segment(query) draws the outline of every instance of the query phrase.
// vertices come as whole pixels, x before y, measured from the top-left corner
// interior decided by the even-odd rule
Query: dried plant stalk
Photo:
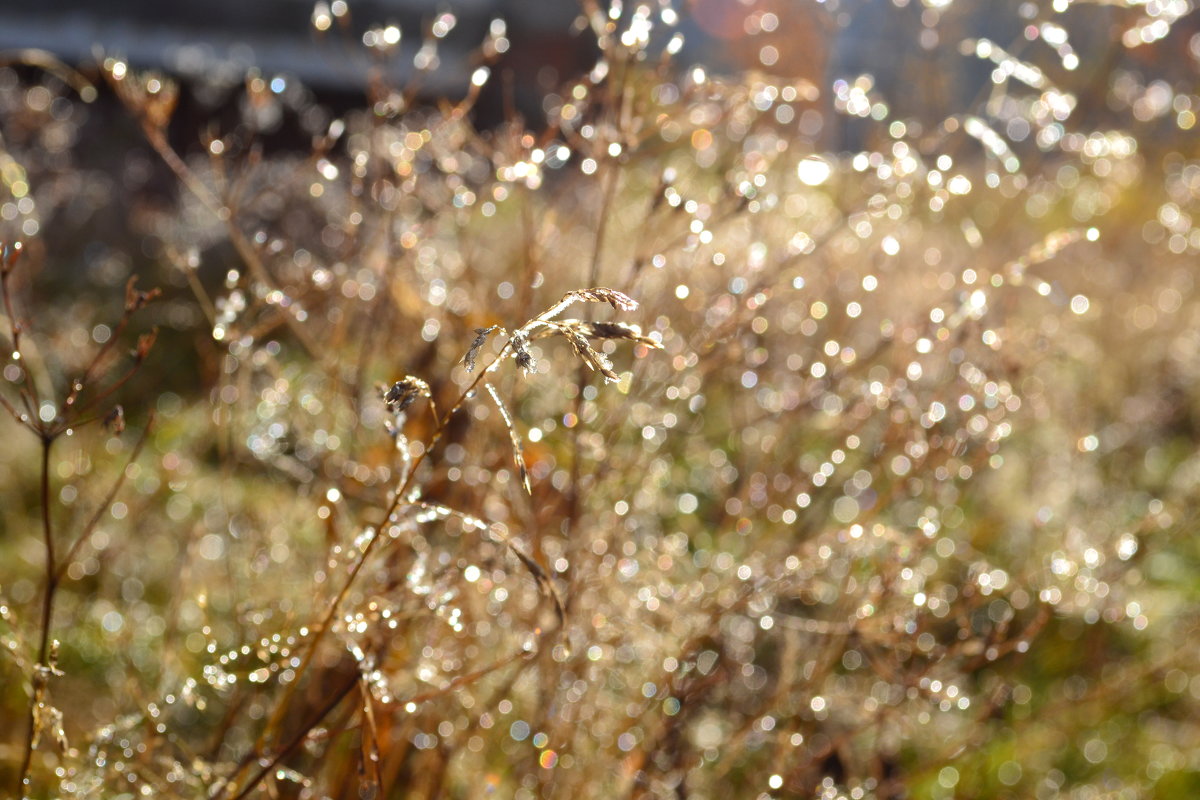
[[[475,328],[476,335],[462,361],[465,366],[467,371],[471,372],[475,369],[477,357],[480,351],[486,343],[489,335],[499,329],[499,326],[495,325],[486,328]]]
[[[604,377],[606,382],[614,382],[620,379],[606,355],[594,349],[583,335],[575,328],[554,324],[555,328],[564,335],[573,348],[575,352],[590,369],[600,372]]]
[[[531,494],[531,487],[527,467],[524,457],[522,440],[506,407],[494,386],[489,383],[484,385],[497,406],[510,438],[514,463],[520,476],[522,486],[527,494]]]
[[[541,328],[529,338],[540,339],[568,330],[574,331],[580,335],[592,339],[608,339],[629,341],[655,349],[661,349],[662,345],[658,340],[643,334],[639,326],[626,323],[589,321],[574,319],[565,319],[556,321],[555,328]]]
[[[629,312],[638,308],[637,302],[622,292],[606,287],[595,287],[590,289],[570,291],[555,305],[538,315],[535,322],[545,322],[555,318],[567,308],[578,302],[604,302],[609,304],[616,310]]]
[[[427,383],[422,379],[409,375],[393,384],[384,394],[384,398],[389,410],[394,414],[400,414],[410,407],[419,397],[430,399],[431,391]]]
[[[541,594],[552,603],[560,627],[565,618],[565,610],[558,592],[546,571],[530,556],[510,538],[503,527],[441,504],[425,501],[410,503],[411,507],[434,512],[440,516],[453,517],[478,532],[484,533],[512,553],[529,573],[537,585]]]

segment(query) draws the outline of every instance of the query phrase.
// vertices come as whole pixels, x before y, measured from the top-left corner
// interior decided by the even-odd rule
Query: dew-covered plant
[[[785,75],[793,41],[883,12],[832,1],[789,14],[769,3],[736,4],[715,23],[711,4],[584,3],[576,34],[598,43],[594,68],[543,87],[542,116],[478,125],[474,113],[512,47],[504,21],[491,21],[460,97],[430,103],[419,88],[459,21],[440,11],[414,45],[388,23],[356,33],[377,71],[362,110],[335,115],[288,76],[247,75],[244,84],[188,87],[106,56],[92,84],[45,59],[0,74],[0,128],[8,145],[0,231],[61,259],[47,231],[72,220],[66,187],[104,181],[70,159],[90,99],[116,98],[144,143],[126,174],[162,167],[179,190],[172,202],[130,204],[141,256],[97,258],[96,274],[116,282],[144,255],[166,292],[150,308],[179,362],[130,393],[123,379],[42,412],[15,321],[0,396],[38,450],[2,459],[9,503],[0,577],[2,712],[34,720],[1,738],[0,776],[29,796],[328,797],[1190,797],[1196,785],[1196,493],[1196,230],[1200,177],[1194,145],[1200,39],[1187,3],[892,3],[887,21],[914,53],[890,75],[858,71]],[[122,323],[102,330],[76,309],[37,325],[47,375],[99,375],[71,360],[91,338],[106,356],[142,303],[131,282]],[[733,21],[755,70],[686,63],[688,32]],[[158,420],[144,445],[76,430],[103,404],[118,400]],[[195,132],[178,129],[176,105],[189,91],[241,110]],[[65,530],[101,461],[114,461],[115,488],[98,485],[72,540]],[[313,10],[318,36],[354,30],[344,2]],[[281,129],[312,143],[298,150],[269,143]],[[401,86],[384,77],[409,59],[417,77]]]
[[[5,632],[0,644],[28,684],[28,711],[23,732],[17,723],[10,730],[25,737],[17,778],[18,796],[29,791],[32,758],[39,747],[65,754],[71,749],[64,728],[64,715],[52,692],[53,678],[64,675],[58,664],[59,641],[56,632],[55,605],[57,591],[64,582],[81,577],[76,559],[114,503],[142,449],[154,418],[151,414],[142,433],[130,449],[125,466],[119,470],[89,516],[70,515],[64,532],[54,513],[55,476],[52,470],[57,442],[66,438],[90,439],[75,448],[80,467],[98,443],[86,435],[88,428],[103,427],[110,435],[107,450],[115,455],[125,449],[119,438],[126,428],[124,406],[111,403],[112,396],[141,370],[157,336],[154,330],[139,336],[124,367],[116,351],[134,314],[154,300],[159,290],[139,291],[134,276],[126,283],[123,314],[111,330],[105,327],[107,339],[90,353],[70,355],[65,364],[52,364],[59,354],[47,354],[24,335],[36,318],[21,306],[17,297],[24,248],[21,242],[0,244],[0,290],[8,359],[3,375],[16,397],[0,394],[0,405],[14,424],[31,434],[38,447],[36,475],[38,491],[35,507],[39,520],[42,568],[39,591],[39,608],[25,642],[13,608],[0,599],[0,618],[12,633]],[[67,387],[61,389],[53,385],[65,370],[71,370]],[[79,492],[65,489],[59,496],[73,503]]]

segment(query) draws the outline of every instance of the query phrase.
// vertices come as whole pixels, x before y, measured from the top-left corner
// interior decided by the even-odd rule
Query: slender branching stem
[[[45,580],[39,638],[38,657],[34,669],[28,717],[28,727],[22,766],[18,776],[18,797],[25,797],[37,732],[38,708],[43,698],[45,677],[49,672],[47,662],[50,648],[53,607],[56,590],[59,582],[55,555],[50,507],[50,460],[54,437],[43,433],[41,443],[40,501],[41,506],[43,543],[45,552]]]
[[[26,420],[22,416],[20,412],[15,408],[9,400],[2,395],[0,395],[0,405],[20,424],[25,424]]]
[[[310,732],[344,700],[360,683],[357,675],[346,681],[297,733],[289,739],[286,745],[277,752],[243,788],[229,800],[242,800],[249,795],[266,776],[284,759],[302,744]],[[488,675],[510,664],[530,657],[531,652],[522,648],[473,672],[459,676],[449,682],[446,686],[411,697],[407,702],[420,704],[444,695],[471,684]]]
[[[65,554],[59,561],[56,574],[56,580],[61,581],[79,549],[90,537],[103,515],[111,506],[126,479],[129,465],[135,462],[148,438],[155,421],[155,415],[151,413],[142,433],[133,448],[124,468],[120,472],[102,501],[98,505]]]
[[[255,746],[242,761],[228,784],[233,800],[243,797],[265,776],[266,771],[261,772],[239,791],[237,785],[237,774],[253,761],[255,753],[261,751],[273,729],[278,726],[302,677],[309,668],[321,642],[331,627],[343,601],[350,591],[378,541],[384,538],[380,530],[362,549],[348,576],[309,638],[304,656],[295,671],[293,679]],[[421,465],[440,442],[452,419],[483,380],[507,355],[511,347],[511,338],[487,367],[479,371],[473,380],[440,419],[427,445],[415,459],[405,478],[395,491],[384,513],[381,528],[387,525],[408,494]],[[301,740],[337,703],[333,703],[317,720],[300,733]],[[283,754],[279,753],[272,763],[277,763]],[[338,703],[353,686],[352,685],[338,699]],[[288,746],[281,752],[286,752],[295,746]]]
[[[45,550],[46,588],[44,593],[38,662],[45,664],[48,652],[54,596],[58,581],[52,526],[50,503],[50,459],[54,438],[44,435],[42,442],[40,486],[40,499],[42,518],[43,541]]]
[[[83,387],[87,385],[102,362],[119,340],[129,322],[129,312],[127,311],[118,322],[107,340],[100,348],[85,369],[83,376],[73,382],[72,386],[64,403],[64,409],[74,406]],[[93,406],[100,399],[96,398],[92,402]]]
[[[179,179],[216,218],[224,223],[229,240],[247,267],[253,278],[269,289],[276,289],[275,284],[254,246],[237,226],[234,212],[217,197],[182,159],[167,140],[162,130],[147,122],[142,127],[148,142]],[[296,317],[284,308],[280,313],[289,330],[310,355],[322,361],[320,348]]]
[[[36,393],[36,388],[29,379],[28,372],[24,368],[24,360],[21,356],[21,340],[22,328],[15,311],[12,300],[12,291],[9,282],[11,271],[0,266],[0,295],[2,295],[5,311],[9,319],[10,327],[10,334],[14,358],[22,360],[22,367],[24,375],[20,382],[19,395],[28,415],[28,421],[22,420],[19,415],[13,415],[30,427],[35,423],[37,416],[38,399]],[[9,405],[6,400],[5,405]]]

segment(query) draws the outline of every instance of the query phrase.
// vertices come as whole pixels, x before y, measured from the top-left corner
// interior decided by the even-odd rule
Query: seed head
[[[406,376],[391,386],[384,394],[384,400],[392,414],[398,414],[406,410],[419,397],[431,398],[431,392],[426,382],[413,376]]]

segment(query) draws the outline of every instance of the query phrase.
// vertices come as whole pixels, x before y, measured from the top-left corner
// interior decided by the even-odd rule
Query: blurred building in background
[[[434,64],[419,79],[419,93],[430,98],[462,95],[477,64],[479,46],[501,19],[508,48],[493,62],[493,77],[476,107],[476,122],[486,128],[515,108],[531,120],[542,114],[544,99],[593,66],[598,55],[593,35],[581,20],[584,4],[577,0],[185,0],[173,4],[149,0],[41,0],[0,5],[0,50],[43,49],[72,64],[87,64],[100,54],[120,56],[139,68],[163,69],[182,79],[202,119],[229,100],[253,68],[271,88],[302,83],[319,102],[333,108],[358,106],[373,77],[386,77],[392,85],[408,86],[431,28],[441,22]],[[1131,32],[1141,6],[1053,12],[1030,3],[1001,3],[984,0],[676,0],[684,46],[676,65],[704,64],[715,72],[756,71],[776,82],[804,86],[796,119],[804,119],[803,136],[835,151],[865,148],[871,122],[833,113],[837,80],[869,85],[875,98],[887,104],[890,117],[936,126],[949,115],[979,108],[993,89],[994,62],[973,55],[974,43],[985,39],[1044,68],[1056,86],[1075,95],[1097,125],[1105,125],[1107,78],[1154,62],[1181,74],[1193,69],[1200,58],[1200,14],[1177,22],[1175,35],[1164,41],[1124,42],[1113,31]],[[1070,31],[1069,46],[1077,56],[1075,68],[1066,68],[1044,39],[1042,25]],[[364,46],[364,39],[385,28],[399,32],[399,43],[384,49]],[[805,105],[819,112],[820,132],[802,115]],[[624,2],[622,26],[638,3]]]
[[[265,77],[295,78],[321,96],[362,93],[372,74],[382,74],[401,84],[414,74],[414,57],[433,22],[449,11],[454,17],[453,29],[438,40],[438,66],[420,79],[422,90],[430,96],[455,95],[465,87],[473,68],[472,57],[495,19],[503,20],[511,46],[498,63],[521,103],[528,103],[536,92],[558,89],[560,81],[591,68],[597,58],[593,35],[580,24],[581,4],[575,0],[364,0],[212,0],[172,3],[153,0],[45,0],[35,3],[0,4],[0,50],[43,49],[74,65],[93,61],[98,54],[120,56],[136,67],[162,69],[196,83],[239,85],[253,66]],[[810,0],[690,0],[678,4],[685,44],[680,63],[699,62],[725,70],[758,69],[819,82],[839,29],[824,8]],[[380,26],[396,26],[403,39],[386,59],[362,45],[364,32]],[[313,20],[325,13],[332,22],[322,33]]]
[[[266,74],[288,74],[319,91],[360,89],[372,67],[382,66],[399,79],[412,71],[412,59],[372,60],[359,44],[363,32],[373,25],[396,25],[410,44],[420,41],[422,28],[449,6],[436,0],[355,0],[351,3],[320,3],[341,12],[328,32],[320,36],[313,23],[315,4],[309,0],[205,0],[201,2],[160,3],[155,0],[110,0],[101,4],[82,0],[46,0],[36,3],[0,4],[0,49],[37,48],[46,50],[73,64],[88,61],[99,51],[121,56],[137,66],[165,69],[181,76],[241,82],[247,68],[256,67]],[[458,28],[440,44],[441,66],[430,79],[432,92],[465,80],[467,53],[480,42],[493,18],[503,15],[514,27],[534,37],[562,35],[579,12],[573,3],[530,4],[505,0],[463,0],[452,5]]]

